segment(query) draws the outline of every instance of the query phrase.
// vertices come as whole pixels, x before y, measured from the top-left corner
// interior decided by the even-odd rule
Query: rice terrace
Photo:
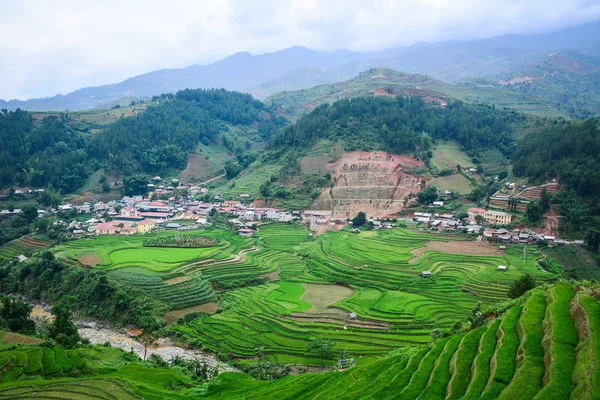
[[[8,40],[1,41],[0,106],[0,400],[193,400],[600,400],[600,8],[595,1],[495,1],[491,2],[397,1],[263,1],[259,2],[178,0],[154,7],[148,2],[120,1],[118,9],[107,2],[57,0],[50,2],[16,1],[0,9],[0,27]]]
[[[175,233],[162,233],[128,238],[104,236],[68,242],[55,248],[57,256],[67,262],[85,265],[92,253],[97,260],[91,268],[105,270],[112,276],[159,298],[180,314],[204,303],[218,302],[218,312],[172,325],[171,330],[215,352],[243,358],[264,356],[273,362],[301,364],[319,361],[305,354],[306,345],[316,337],[328,338],[357,360],[358,366],[397,347],[428,343],[432,329],[447,329],[457,321],[466,319],[478,301],[487,306],[506,300],[508,284],[526,273],[541,281],[552,280],[554,275],[541,269],[537,262],[544,256],[535,248],[531,248],[523,260],[523,246],[509,246],[505,252],[488,243],[474,242],[466,236],[430,234],[407,228],[352,233],[348,231],[331,232],[315,237],[298,224],[273,223],[261,226],[256,237],[247,238],[216,228],[185,234],[188,242],[196,235],[208,248],[169,247],[177,238]],[[508,272],[498,272],[497,265],[509,265]],[[423,279],[419,274],[427,269],[433,276]]]

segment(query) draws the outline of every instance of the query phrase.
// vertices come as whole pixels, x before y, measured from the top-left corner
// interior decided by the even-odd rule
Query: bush
[[[520,297],[528,291],[532,289],[536,286],[536,282],[534,278],[530,275],[526,274],[518,280],[512,283],[510,287],[508,292],[508,296],[513,299]]]

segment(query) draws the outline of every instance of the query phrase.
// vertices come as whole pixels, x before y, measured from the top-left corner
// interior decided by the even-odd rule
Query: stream
[[[131,332],[121,331],[114,329],[109,329],[94,321],[75,320],[74,323],[79,329],[80,336],[89,340],[93,344],[101,345],[108,342],[113,347],[117,347],[127,352],[133,351],[142,359],[144,355],[144,345],[136,340]],[[186,360],[197,359],[213,368],[218,367],[219,373],[224,372],[239,372],[238,370],[229,365],[218,360],[214,354],[187,349],[174,345],[169,338],[160,338],[153,346],[148,346],[146,358],[152,354],[156,354],[162,357],[166,362],[170,361],[173,357],[178,356]],[[35,304],[31,314],[33,318],[47,318],[51,319],[50,306],[43,304]]]

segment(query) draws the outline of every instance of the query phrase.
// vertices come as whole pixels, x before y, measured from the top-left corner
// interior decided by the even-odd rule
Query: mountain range
[[[600,21],[564,29],[558,32],[530,35],[506,35],[480,40],[460,42],[421,43],[374,52],[355,52],[347,50],[323,52],[297,46],[267,54],[253,55],[247,52],[236,53],[211,65],[194,65],[179,69],[165,69],[142,74],[114,84],[83,88],[64,95],[22,101],[16,100],[0,100],[0,107],[12,110],[18,108],[35,111],[83,110],[99,107],[109,107],[117,101],[128,102],[136,98],[146,98],[159,94],[189,88],[222,88],[250,93],[257,98],[261,99],[278,92],[303,89],[317,85],[339,82],[352,78],[361,72],[374,67],[390,68],[413,74],[425,74],[446,83],[460,83],[478,78],[493,79],[523,70],[552,53],[565,50],[576,51],[592,59],[600,57]]]

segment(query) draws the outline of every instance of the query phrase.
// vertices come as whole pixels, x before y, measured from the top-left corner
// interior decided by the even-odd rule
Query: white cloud
[[[531,33],[556,29],[600,18],[600,6],[597,1],[521,0],[288,0],[277,1],[257,0],[146,0],[119,1],[109,0],[97,2],[91,0],[42,2],[33,0],[2,1],[0,7],[0,98],[29,98],[69,92],[81,87],[116,82],[134,75],[162,68],[184,67],[196,63],[210,63],[238,51],[249,51],[256,54],[299,45],[321,50],[344,48],[360,51],[373,50],[425,41],[473,39],[508,33]]]

